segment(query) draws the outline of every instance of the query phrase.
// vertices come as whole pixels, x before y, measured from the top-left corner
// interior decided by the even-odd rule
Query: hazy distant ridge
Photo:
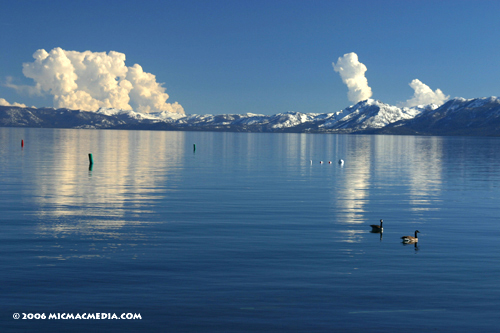
[[[0,106],[0,126],[7,127],[83,128],[108,129],[176,130],[255,132],[337,133],[371,133],[427,135],[459,135],[500,136],[500,100],[496,97],[470,99],[454,98],[439,107],[433,104],[411,108],[393,106],[371,99],[365,100],[336,113],[311,113],[289,112],[269,116],[256,114],[196,115],[182,115],[164,112],[146,114],[123,110],[102,108],[95,112],[64,109],[40,108],[26,108],[10,106]]]

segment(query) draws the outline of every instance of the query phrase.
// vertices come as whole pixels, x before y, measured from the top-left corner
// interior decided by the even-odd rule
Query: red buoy
[[[21,143],[21,147],[24,147],[24,140],[22,140]]]

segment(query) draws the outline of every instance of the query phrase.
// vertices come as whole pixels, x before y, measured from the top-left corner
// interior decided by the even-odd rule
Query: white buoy
[[[313,161],[311,159],[310,162],[311,166],[313,163]]]
[[[344,160],[340,159],[339,162],[340,165],[343,165],[344,164]]]
[[[323,164],[323,161],[320,161],[320,164]]]

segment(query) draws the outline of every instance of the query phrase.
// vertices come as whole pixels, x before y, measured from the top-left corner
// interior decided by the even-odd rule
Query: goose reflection
[[[370,232],[372,233],[376,233],[380,234],[380,241],[382,241],[383,235],[383,229],[382,224],[383,226],[383,221],[381,218],[380,223],[380,225],[370,225],[371,229],[372,228]]]
[[[418,242],[408,243],[410,242],[403,242],[402,245],[404,246],[408,246],[413,245],[414,247],[415,252],[419,251],[419,249]]]
[[[413,244],[416,252],[419,250],[418,243],[418,235],[416,234],[421,233],[417,230],[415,231],[415,235],[414,237],[410,236],[405,236],[401,237],[402,241],[402,242],[404,246]]]

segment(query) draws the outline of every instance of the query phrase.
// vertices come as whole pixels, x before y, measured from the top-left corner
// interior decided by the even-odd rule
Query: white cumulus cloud
[[[412,98],[406,101],[403,105],[409,107],[421,105],[433,104],[442,105],[450,97],[445,95],[439,88],[434,91],[428,86],[417,79],[413,79],[409,86],[414,89],[414,94]]]
[[[0,106],[13,106],[22,107],[26,107],[26,105],[25,104],[17,103],[12,103],[12,104],[8,102],[8,101],[3,98],[0,98]]]
[[[137,64],[129,68],[125,64],[125,54],[113,51],[108,52],[74,51],[68,51],[61,48],[55,48],[48,52],[43,49],[38,50],[33,54],[34,62],[23,64],[23,74],[35,81],[35,86],[30,87],[16,86],[10,83],[9,86],[18,90],[26,90],[31,93],[53,95],[54,107],[87,110],[93,111],[103,107],[127,110],[133,110],[144,113],[166,111],[184,114],[184,110],[181,105],[176,102],[172,104],[166,102],[169,97],[161,83],[156,82],[155,75],[143,71],[142,67]]]
[[[356,103],[367,99],[372,96],[372,91],[368,84],[367,78],[365,76],[365,72],[367,71],[367,67],[363,64],[359,62],[357,54],[353,52],[344,55],[343,57],[339,57],[337,63],[332,63],[335,72],[338,72],[341,78],[348,88],[348,98],[351,102]]]

